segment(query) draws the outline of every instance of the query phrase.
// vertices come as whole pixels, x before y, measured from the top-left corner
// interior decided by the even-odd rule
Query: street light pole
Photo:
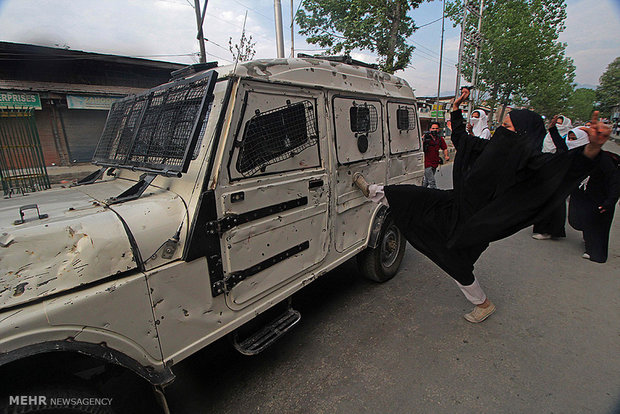
[[[282,23],[281,0],[274,0],[274,10],[275,20],[276,36],[277,54],[277,58],[284,58],[284,47],[283,30]]]

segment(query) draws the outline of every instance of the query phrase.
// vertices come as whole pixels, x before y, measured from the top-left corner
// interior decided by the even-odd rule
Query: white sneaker
[[[547,240],[552,238],[551,234],[544,234],[536,233],[532,235],[532,238],[538,240]]]
[[[496,306],[491,302],[489,302],[489,306],[486,308],[482,308],[478,306],[474,307],[475,308],[471,312],[464,315],[464,318],[468,321],[472,323],[479,323],[483,321],[496,311]]]
[[[588,253],[584,253],[582,256],[582,258],[586,259],[590,259],[591,258],[589,254]]]

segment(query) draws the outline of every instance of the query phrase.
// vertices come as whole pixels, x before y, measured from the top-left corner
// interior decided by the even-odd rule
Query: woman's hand
[[[579,127],[587,133],[590,141],[584,148],[584,155],[589,158],[592,159],[596,157],[600,151],[602,146],[608,140],[611,133],[611,127],[599,121],[599,111],[593,111],[590,127]]]
[[[458,110],[460,106],[463,102],[467,100],[470,94],[470,90],[467,88],[463,87],[462,89],[461,87],[461,96],[456,99],[453,103],[452,108],[452,112]]]
[[[549,129],[555,126],[556,126],[559,116],[560,115],[555,115],[551,120],[549,125]]]

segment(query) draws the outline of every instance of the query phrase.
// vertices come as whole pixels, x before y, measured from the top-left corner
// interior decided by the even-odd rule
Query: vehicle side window
[[[315,101],[310,99],[254,93],[248,93],[248,105],[245,112],[243,124],[240,130],[241,139],[237,138],[233,165],[229,170],[233,179],[301,169],[320,166],[318,150],[318,137]]]
[[[392,102],[388,102],[387,106],[388,116],[388,124],[390,143],[390,154],[396,154],[419,150],[420,148],[420,136],[418,127],[418,123],[416,107],[410,104],[404,104]]]
[[[379,158],[383,156],[383,137],[380,119],[382,111],[381,102],[362,99],[334,97],[333,102],[334,119],[336,135],[337,156],[339,164],[346,164],[364,160]]]

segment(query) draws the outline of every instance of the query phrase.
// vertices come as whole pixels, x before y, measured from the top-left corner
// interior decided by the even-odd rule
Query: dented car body
[[[420,183],[424,168],[414,93],[404,80],[373,69],[318,59],[262,60],[191,73],[138,96],[129,97],[113,106],[93,161],[101,167],[99,173],[76,186],[0,201],[0,365],[8,365],[34,355],[58,352],[76,352],[130,369],[157,386],[172,381],[172,365],[227,334],[286,299],[307,284],[352,257],[377,250],[378,262],[364,262],[384,280],[394,275],[402,258],[404,240],[389,222],[387,209],[370,202],[352,184],[352,174],[362,172],[368,181],[387,184]]]

